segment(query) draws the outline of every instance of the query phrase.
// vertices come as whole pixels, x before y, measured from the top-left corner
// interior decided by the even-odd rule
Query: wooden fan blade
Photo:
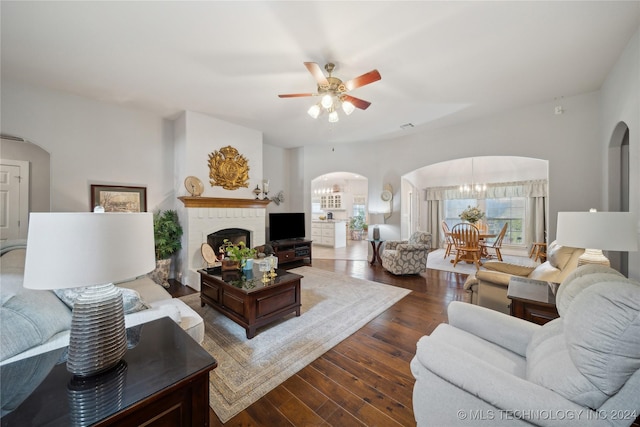
[[[329,86],[329,83],[325,76],[320,67],[317,63],[311,62],[304,62],[304,64],[308,70],[316,80],[320,86]]]
[[[297,94],[279,94],[278,96],[281,98],[286,98],[305,97],[314,96],[317,94],[311,93],[299,93]]]
[[[350,80],[344,83],[344,84],[348,91],[361,87],[368,84],[372,83],[381,79],[381,74],[375,69],[371,71],[360,76]]]
[[[348,95],[342,95],[341,98],[343,101],[347,101],[354,105],[357,108],[364,110],[366,110],[371,104],[370,102]]]

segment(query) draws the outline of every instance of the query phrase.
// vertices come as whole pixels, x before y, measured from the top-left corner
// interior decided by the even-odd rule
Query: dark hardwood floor
[[[462,287],[467,275],[431,270],[417,276],[394,276],[378,265],[372,266],[366,261],[354,261],[313,259],[313,267],[324,269],[412,290],[412,292],[362,328],[293,376],[225,424],[221,423],[214,412],[210,410],[210,426],[408,426],[415,425],[412,407],[413,377],[408,366],[415,353],[416,342],[422,336],[430,333],[440,323],[446,321],[446,307],[451,300],[469,300]],[[194,291],[175,282],[169,290],[175,297]]]

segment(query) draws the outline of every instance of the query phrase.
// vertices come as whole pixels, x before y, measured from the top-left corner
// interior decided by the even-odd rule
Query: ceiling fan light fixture
[[[326,109],[330,109],[333,105],[333,97],[329,94],[327,94],[323,96],[321,102],[322,106]]]
[[[342,104],[342,108],[344,112],[346,115],[350,115],[355,109],[355,107],[351,102],[347,101],[343,101]]]
[[[320,105],[316,104],[312,106],[311,106],[307,112],[312,118],[317,119],[321,111]]]
[[[334,110],[329,113],[328,120],[329,122],[334,123],[339,121],[339,116],[337,111],[335,110]]]

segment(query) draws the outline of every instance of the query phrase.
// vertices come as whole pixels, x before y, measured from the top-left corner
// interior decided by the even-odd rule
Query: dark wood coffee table
[[[248,339],[254,338],[257,328],[275,321],[293,312],[299,317],[301,308],[300,285],[303,276],[280,269],[276,270],[277,275],[272,281],[265,283],[261,282],[262,274],[255,262],[253,270],[245,271],[222,271],[218,268],[203,269],[199,270],[201,281],[201,306],[207,304],[246,329],[246,335]]]

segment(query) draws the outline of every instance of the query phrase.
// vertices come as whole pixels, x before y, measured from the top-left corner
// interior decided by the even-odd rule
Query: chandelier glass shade
[[[471,184],[464,184],[460,185],[459,190],[462,193],[472,195],[477,195],[486,191],[487,189],[487,185],[482,183],[475,183],[474,164],[474,160],[475,159],[471,158]]]
[[[315,119],[316,119],[325,111],[328,115],[328,122],[334,123],[339,121],[338,109],[341,108],[346,115],[350,115],[355,110],[355,106],[351,102],[343,100],[342,97],[331,93],[326,93],[321,99],[321,101],[311,106],[307,111],[308,115]]]

